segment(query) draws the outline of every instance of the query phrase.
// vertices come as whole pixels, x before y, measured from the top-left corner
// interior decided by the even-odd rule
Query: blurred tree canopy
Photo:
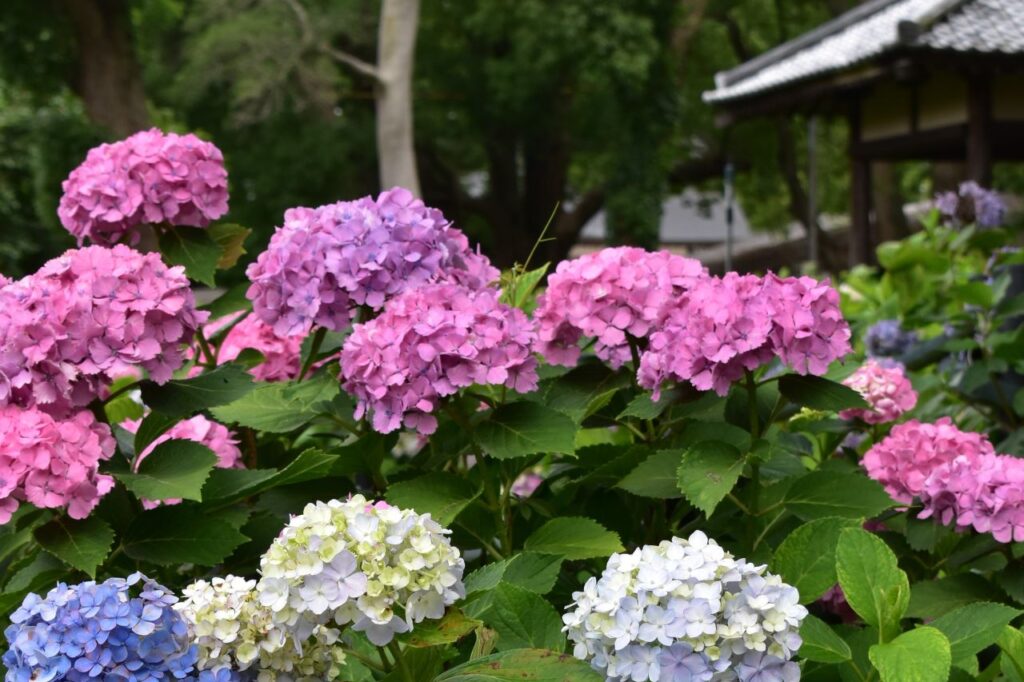
[[[850,8],[854,0],[481,0],[431,0],[422,4],[417,44],[414,89],[416,155],[424,197],[474,237],[503,266],[524,258],[552,215],[552,226],[541,256],[563,257],[586,221],[601,209],[607,210],[611,241],[654,246],[663,198],[688,184],[716,193],[726,158],[736,163],[738,196],[753,226],[773,230],[805,217],[805,136],[798,120],[753,121],[725,131],[715,128],[711,109],[700,100],[714,75]],[[379,0],[8,0],[0,22],[0,209],[6,239],[0,245],[0,273],[18,276],[72,243],[55,218],[61,181],[97,141],[122,137],[145,124],[197,132],[223,149],[231,179],[231,219],[254,228],[249,251],[261,249],[286,208],[351,198],[378,191],[373,80],[330,55],[333,50],[371,64],[375,60]],[[846,174],[841,122],[822,126],[820,207],[833,212],[846,209]],[[323,44],[312,49],[295,14],[292,2],[300,4]]]

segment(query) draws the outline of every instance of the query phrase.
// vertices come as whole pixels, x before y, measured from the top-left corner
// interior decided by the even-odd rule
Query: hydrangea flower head
[[[250,313],[230,329],[222,341],[218,350],[218,362],[228,362],[235,359],[246,349],[253,349],[262,354],[264,361],[250,368],[250,374],[259,381],[287,381],[297,378],[300,368],[302,336],[278,336],[272,327],[261,320],[257,315]]]
[[[613,554],[601,576],[589,578],[582,591],[576,592],[563,620],[576,657],[587,661],[610,680],[629,680],[639,682],[680,679],[704,680],[737,679],[743,682],[786,682],[799,677],[799,666],[789,660],[801,644],[799,627],[808,610],[799,604],[799,592],[762,567],[738,560],[698,530],[687,539],[678,538],[642,547],[629,554]]]
[[[1007,207],[997,192],[982,188],[976,181],[967,181],[960,184],[957,190],[938,194],[933,203],[943,216],[961,225],[975,224],[983,228],[1000,226],[1004,222]]]
[[[617,368],[629,360],[631,355],[627,335],[644,340],[660,324],[670,304],[707,275],[707,270],[698,261],[662,251],[652,253],[636,247],[618,247],[603,249],[560,264],[549,278],[547,291],[539,297],[535,318],[538,323],[538,351],[552,364],[573,366],[581,353],[577,343],[583,336],[596,338],[595,353]]]
[[[838,416],[848,420],[859,419],[869,424],[881,424],[895,421],[905,413],[913,409],[917,402],[917,395],[900,365],[886,366],[872,359],[868,359],[863,365],[843,381],[845,385],[855,390],[863,396],[870,406],[869,408],[856,408],[844,410]]]
[[[427,516],[355,496],[344,502],[335,500],[307,505],[302,514],[294,517],[261,559],[261,578],[256,587],[259,603],[270,611],[272,620],[302,634],[317,626],[352,624],[353,629],[364,633],[376,645],[388,644],[396,633],[406,632],[425,619],[440,619],[448,605],[465,595],[462,580],[464,561],[445,535],[449,532]]]
[[[502,385],[521,392],[533,391],[537,386],[536,361],[531,351],[536,335],[531,321],[519,310],[500,302],[497,289],[472,290],[455,284],[437,284],[410,290],[389,301],[380,315],[366,323],[357,325],[342,347],[341,364],[345,390],[358,398],[357,418],[371,410],[374,430],[387,433],[404,425],[425,434],[433,433],[438,423],[433,415],[441,399],[474,384]]]
[[[209,314],[198,309],[182,267],[167,267],[156,253],[142,254],[122,244],[110,248],[95,246],[70,251],[48,262],[36,273],[0,289],[0,404],[39,405],[58,415],[87,404],[128,368],[144,369],[155,382],[165,383],[184,362],[183,348]]]
[[[268,247],[248,269],[247,274],[252,283],[247,293],[256,314],[280,336],[306,335],[314,325],[337,331],[347,328],[358,306],[379,310],[390,297],[431,282],[456,282],[475,290],[498,278],[498,273],[484,256],[472,251],[464,234],[450,225],[441,212],[426,205],[407,190],[397,187],[382,193],[376,200],[370,197],[318,207],[288,209],[283,226],[276,230]]]
[[[887,319],[879,321],[868,328],[865,337],[865,343],[867,354],[871,357],[897,357],[902,355],[919,340],[916,332],[912,330],[904,330],[897,319]]]
[[[954,459],[963,456],[973,460],[981,455],[994,454],[994,448],[984,435],[960,431],[949,418],[945,417],[932,424],[911,420],[895,426],[886,438],[872,446],[865,454],[861,462],[870,477],[882,484],[893,499],[908,504],[924,492],[926,483],[933,472],[951,463]]]
[[[157,437],[139,453],[135,460],[136,469],[160,444],[170,440],[189,440],[204,445],[217,456],[217,468],[243,468],[241,452],[236,435],[223,425],[208,419],[202,415],[198,415],[179,422]],[[132,434],[136,434],[143,420],[127,420],[121,423],[121,427]],[[161,504],[178,504],[181,500],[171,500],[157,502],[143,499],[143,506],[149,510]]]
[[[44,597],[30,593],[10,618],[11,624],[4,632],[9,647],[3,657],[8,680],[67,680],[71,682],[88,682],[92,680],[130,680],[138,682],[157,682],[176,679],[191,679],[197,659],[197,648],[191,644],[187,625],[173,607],[177,599],[169,590],[139,574],[135,574],[126,579],[113,578],[101,583],[90,581],[71,586],[60,583]]]
[[[142,224],[165,224],[179,226],[205,227],[228,212],[227,176],[221,151],[214,145],[191,134],[166,133],[154,128],[139,132],[121,141],[101,145],[90,150],[84,162],[75,169],[64,182],[58,215],[64,227],[82,243],[87,236],[98,245],[113,245],[127,236],[132,244],[138,241],[138,226]]]
[[[22,502],[28,502],[40,508],[65,508],[72,518],[83,519],[114,486],[113,477],[98,473],[99,462],[110,458],[115,448],[115,441],[108,426],[96,420],[90,411],[81,411],[66,419],[58,420],[36,408],[0,407],[0,524],[6,524]]]

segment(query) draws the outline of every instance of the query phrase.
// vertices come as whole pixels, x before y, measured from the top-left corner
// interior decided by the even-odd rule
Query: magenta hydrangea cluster
[[[501,385],[524,393],[537,387],[537,363],[531,351],[536,338],[533,324],[521,311],[499,302],[499,291],[489,288],[474,290],[456,284],[435,284],[408,291],[390,300],[377,318],[356,326],[343,347],[341,361],[345,389],[358,399],[357,419],[370,410],[374,429],[385,434],[404,425],[426,435],[432,433],[438,424],[433,414],[441,399],[471,385]]]
[[[6,524],[23,501],[41,508],[66,508],[70,517],[77,519],[85,518],[115,483],[110,476],[98,473],[98,463],[111,457],[115,448],[115,441],[108,426],[96,420],[90,411],[81,411],[65,419],[57,419],[37,409],[6,406],[0,408],[0,524]]]
[[[539,298],[535,318],[538,324],[538,350],[549,363],[566,366],[575,365],[580,355],[579,341],[583,336],[596,338],[595,351],[597,355],[617,368],[631,359],[628,337],[645,340],[662,321],[668,309],[681,295],[707,276],[707,271],[698,261],[662,251],[652,253],[636,247],[606,248],[560,264],[549,279],[546,292]]]
[[[893,429],[889,436],[868,451],[862,461],[870,476],[883,484],[894,499],[908,504],[916,496],[924,506],[919,518],[934,517],[942,523],[972,528],[979,533],[990,533],[1000,542],[1024,542],[1024,460],[1014,456],[997,454],[985,435],[960,431],[947,417],[932,424],[910,421]]]
[[[205,227],[228,212],[227,176],[221,151],[214,145],[191,134],[181,135],[154,129],[139,132],[121,141],[101,145],[90,150],[84,162],[75,169],[64,182],[58,215],[64,227],[82,243],[87,236],[95,244],[111,245],[127,237],[132,244],[138,241],[138,227],[143,224],[163,224],[179,226]]]
[[[700,390],[713,390],[722,396],[747,370],[753,370],[776,358],[800,374],[824,375],[830,363],[850,353],[850,330],[839,309],[838,295],[832,287],[808,277],[782,278],[770,273],[764,277],[729,273],[722,277],[702,277],[671,307],[663,324],[651,335],[648,349],[642,355],[637,381],[657,395],[663,383],[670,380],[687,381]]]
[[[217,456],[217,468],[243,468],[242,455],[236,435],[225,426],[202,415],[197,415],[189,419],[177,423],[155,439],[138,454],[135,460],[136,468],[162,443],[172,440],[190,440],[204,445]],[[143,420],[125,420],[119,425],[130,433],[136,434]],[[156,507],[160,503],[144,500],[142,505],[148,509]],[[182,500],[164,500],[162,504],[177,504]]]
[[[844,419],[851,420],[858,419],[868,424],[879,424],[893,422],[916,406],[918,397],[900,364],[894,363],[887,365],[873,359],[868,359],[864,364],[842,382],[860,393],[871,407],[867,408],[855,408],[842,411],[839,416]]]
[[[250,313],[230,329],[221,342],[218,351],[218,362],[228,362],[237,358],[246,349],[256,350],[263,356],[264,360],[250,369],[250,374],[259,381],[287,381],[297,377],[300,370],[301,348],[303,336],[281,336],[274,332],[274,328],[267,324],[255,314]]]
[[[282,336],[306,335],[314,325],[337,331],[347,328],[360,305],[378,311],[390,297],[431,282],[453,282],[477,289],[498,278],[499,273],[484,256],[471,250],[464,234],[452,227],[439,210],[428,207],[405,188],[392,188],[375,199],[370,197],[312,208],[292,208],[285,213],[284,225],[276,230],[266,251],[246,271],[252,283],[247,293],[256,314]]]
[[[182,267],[167,267],[156,253],[142,254],[122,244],[111,248],[96,246],[69,251],[47,263],[36,273],[0,289],[0,404],[39,405],[58,416],[90,402],[117,377],[133,367],[145,370],[155,382],[165,383],[184,362],[184,348],[208,314],[198,310]]]

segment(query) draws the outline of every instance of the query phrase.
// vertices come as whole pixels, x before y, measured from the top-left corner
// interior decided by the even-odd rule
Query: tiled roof
[[[716,75],[716,89],[703,94],[707,102],[724,102],[779,88],[795,82],[842,70],[860,64],[900,46],[926,49],[1016,54],[1024,53],[1024,0],[872,0],[831,21],[736,68]]]

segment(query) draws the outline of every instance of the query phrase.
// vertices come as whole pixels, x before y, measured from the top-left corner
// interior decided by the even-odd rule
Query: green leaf
[[[152,442],[165,433],[179,421],[157,412],[152,412],[144,418],[136,431],[134,441],[134,453],[142,453]]]
[[[908,576],[898,567],[897,557],[883,540],[873,534],[858,528],[842,530],[836,550],[836,569],[838,581],[851,608],[868,624],[878,628],[888,640],[900,631],[900,620],[906,612],[910,596]]]
[[[273,488],[323,478],[332,474],[339,460],[337,455],[326,453],[316,448],[308,448],[281,470],[263,469],[246,470],[236,469],[214,469],[203,489],[203,499],[208,502],[217,501],[218,505],[260,493]]]
[[[203,485],[217,463],[217,457],[208,447],[191,440],[171,439],[158,444],[139,464],[136,472],[115,472],[114,476],[141,499],[152,500],[187,499],[201,501]]]
[[[1011,667],[1019,679],[1024,679],[1024,633],[1017,629],[1010,626],[1005,626],[997,640],[1000,648],[1003,652],[1003,660],[1009,662],[1011,666],[1004,666],[1004,672],[1010,672],[1006,668]]]
[[[134,559],[155,564],[172,566],[187,563],[208,566],[216,565],[233,552],[236,548],[248,539],[226,521],[207,514],[195,506],[177,505],[161,507],[142,513],[133,520],[123,540],[124,554]]]
[[[226,423],[232,423],[270,433],[287,433],[304,425],[328,409],[329,404],[340,392],[338,380],[325,372],[303,382],[274,383],[261,385],[230,403],[214,407],[210,411],[218,419]]]
[[[841,663],[851,659],[852,653],[849,645],[824,622],[813,615],[807,615],[801,624],[800,633],[803,642],[799,650],[800,657],[810,661],[825,663]]]
[[[565,415],[532,402],[523,401],[504,405],[494,410],[475,430],[475,438],[486,454],[499,459],[507,459],[540,453],[573,453],[576,424]]]
[[[809,375],[788,374],[780,377],[778,384],[780,393],[795,404],[818,410],[831,411],[838,411],[851,408],[864,408],[869,407],[863,397],[856,391],[842,384],[820,377]]]
[[[107,558],[115,537],[114,532],[108,524],[95,515],[83,520],[75,520],[64,517],[57,518],[34,530],[34,537],[41,547],[60,560],[94,578],[98,567]]]
[[[233,267],[246,252],[244,245],[246,238],[251,234],[252,230],[237,224],[227,223],[209,225],[206,231],[219,247],[220,251],[216,267],[223,270]]]
[[[171,265],[182,265],[190,278],[210,286],[215,286],[215,272],[223,249],[205,230],[192,227],[171,227],[161,230],[159,237],[159,247],[164,260]]]
[[[225,364],[192,379],[174,380],[160,387],[152,382],[145,382],[142,386],[142,401],[154,411],[176,418],[187,417],[197,412],[237,400],[255,388],[251,377],[244,368],[233,364]]]
[[[802,477],[793,483],[786,496],[786,507],[805,521],[829,516],[860,519],[873,517],[896,504],[878,483],[859,473],[844,473],[836,471],[814,471]]]
[[[681,392],[678,388],[663,390],[657,401],[652,400],[651,394],[645,392],[635,397],[618,416],[618,420],[628,417],[635,417],[641,419],[654,419],[660,416],[674,401],[678,399]]]
[[[562,621],[554,607],[540,595],[508,583],[500,583],[494,591],[490,606],[483,615],[484,622],[498,633],[497,649],[501,650],[530,648],[549,649],[559,651],[565,648],[565,638],[561,631]]]
[[[501,297],[501,301],[517,308],[525,309],[533,293],[548,271],[550,264],[546,263],[533,270],[518,273],[508,272],[502,275],[503,293]]]
[[[598,411],[607,404],[616,392],[631,384],[632,378],[624,372],[616,372],[599,362],[590,362],[574,368],[566,374],[547,382],[544,390],[530,395],[529,399],[564,414],[578,424],[585,419]]]
[[[471,484],[463,478],[454,474],[442,472],[433,472],[417,478],[390,484],[385,496],[388,502],[399,507],[412,509],[421,514],[431,513],[433,519],[444,526],[448,526],[466,506],[480,495],[480,488]]]
[[[569,560],[577,560],[609,556],[614,553],[623,551],[623,547],[617,534],[606,529],[595,521],[584,517],[559,517],[549,521],[527,538],[524,546],[526,550],[540,553],[557,555]]]
[[[678,485],[678,471],[683,454],[683,450],[665,450],[651,455],[620,481],[616,486],[638,496],[662,499],[669,499],[681,497]]]
[[[594,671],[588,664],[568,654],[545,650],[531,649],[515,649],[475,659],[451,669],[436,677],[435,682],[601,682],[603,678]]]
[[[786,537],[776,550],[771,563],[771,571],[782,576],[785,581],[799,590],[801,603],[807,604],[815,601],[836,583],[836,548],[843,529],[860,527],[860,520],[826,517],[811,521],[797,528]]]
[[[962,606],[981,601],[996,601],[1006,597],[988,581],[980,576],[971,574],[960,574],[945,578],[928,581],[915,582],[912,588],[911,599],[907,614],[911,618],[934,619]]]
[[[991,308],[994,302],[994,295],[992,287],[981,281],[975,281],[952,286],[951,293],[962,302],[986,308]]]
[[[467,617],[463,612],[456,608],[449,608],[441,619],[433,620],[425,620],[417,625],[404,641],[410,646],[420,648],[438,646],[453,643],[468,635],[481,625],[480,621]]]
[[[744,460],[738,449],[727,443],[716,441],[707,441],[691,446],[685,453],[677,472],[678,486],[689,502],[710,517],[721,500],[725,498],[735,485],[743,468]]]
[[[523,552],[505,560],[485,565],[467,576],[465,582],[466,594],[493,589],[502,581],[542,595],[546,594],[552,589],[558,576],[563,559],[559,556],[529,552]]]
[[[975,654],[996,642],[1005,627],[1015,618],[1020,615],[1021,611],[1006,605],[988,602],[979,602],[958,608],[931,622],[930,625],[944,633],[950,642],[953,661],[959,661]]]
[[[949,676],[952,661],[950,644],[944,634],[935,628],[925,626],[903,633],[889,643],[873,645],[869,651],[869,658],[878,671],[882,682],[946,682]]]

